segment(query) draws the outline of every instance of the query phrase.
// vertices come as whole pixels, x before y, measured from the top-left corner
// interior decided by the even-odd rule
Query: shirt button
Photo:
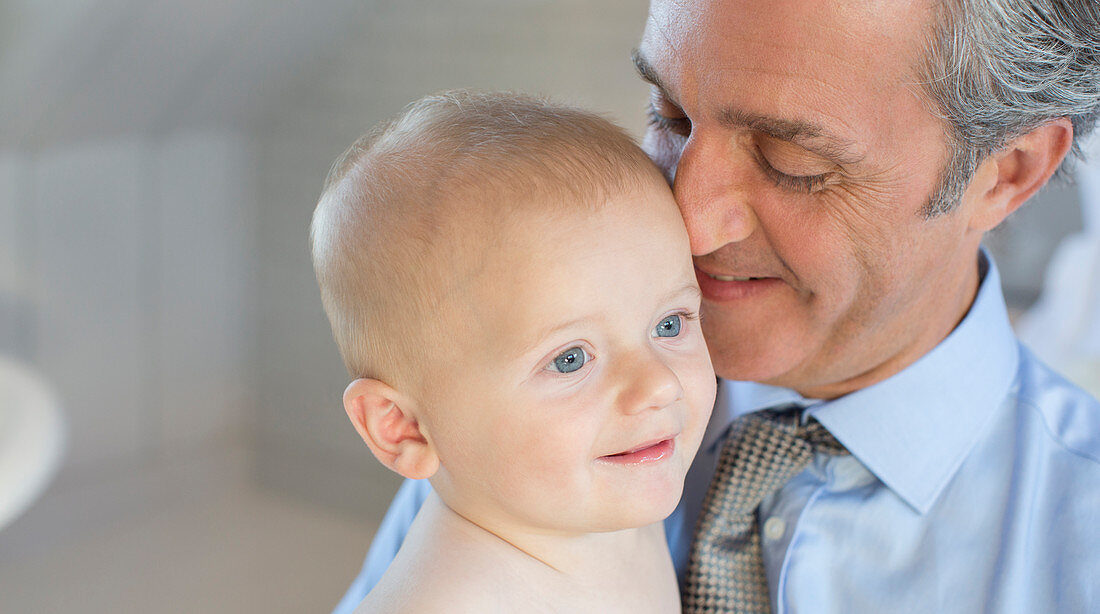
[[[776,517],[771,517],[766,520],[763,527],[765,538],[772,541],[780,539],[784,536],[786,528],[786,523],[782,518]]]

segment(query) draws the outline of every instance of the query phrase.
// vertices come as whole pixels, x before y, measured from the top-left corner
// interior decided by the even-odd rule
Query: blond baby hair
[[[311,226],[311,252],[324,307],[350,376],[375,378],[394,385],[418,365],[418,356],[431,349],[432,308],[444,299],[437,290],[445,280],[440,254],[450,239],[453,219],[505,219],[533,206],[570,216],[599,206],[608,198],[641,183],[662,180],[658,169],[623,130],[599,116],[574,107],[512,93],[457,90],[430,95],[410,104],[395,118],[356,140],[331,166]],[[495,228],[483,228],[489,236]]]

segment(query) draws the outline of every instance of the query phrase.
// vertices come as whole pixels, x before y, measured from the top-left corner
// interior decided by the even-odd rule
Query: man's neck
[[[932,318],[909,321],[904,333],[898,336],[910,340],[896,348],[889,349],[875,361],[873,367],[836,382],[817,382],[806,384],[776,381],[762,383],[793,389],[805,398],[831,400],[871,386],[889,378],[905,369],[930,352],[947,337],[965,318],[977,297],[981,280],[978,262],[976,258],[970,266],[960,267],[958,274],[942,283],[939,291],[927,291],[921,298],[936,305],[930,311],[939,315]]]

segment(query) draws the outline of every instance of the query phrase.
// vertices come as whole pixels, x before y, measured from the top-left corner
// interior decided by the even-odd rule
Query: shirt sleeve
[[[399,489],[380,526],[365,559],[363,567],[332,614],[351,614],[367,594],[378,582],[396,555],[412,522],[431,490],[428,480],[406,480]]]

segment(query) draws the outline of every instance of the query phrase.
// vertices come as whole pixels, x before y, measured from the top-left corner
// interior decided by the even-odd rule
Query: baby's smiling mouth
[[[647,442],[623,452],[602,456],[598,459],[610,463],[626,465],[632,465],[655,462],[665,459],[671,456],[675,448],[675,435]]]

